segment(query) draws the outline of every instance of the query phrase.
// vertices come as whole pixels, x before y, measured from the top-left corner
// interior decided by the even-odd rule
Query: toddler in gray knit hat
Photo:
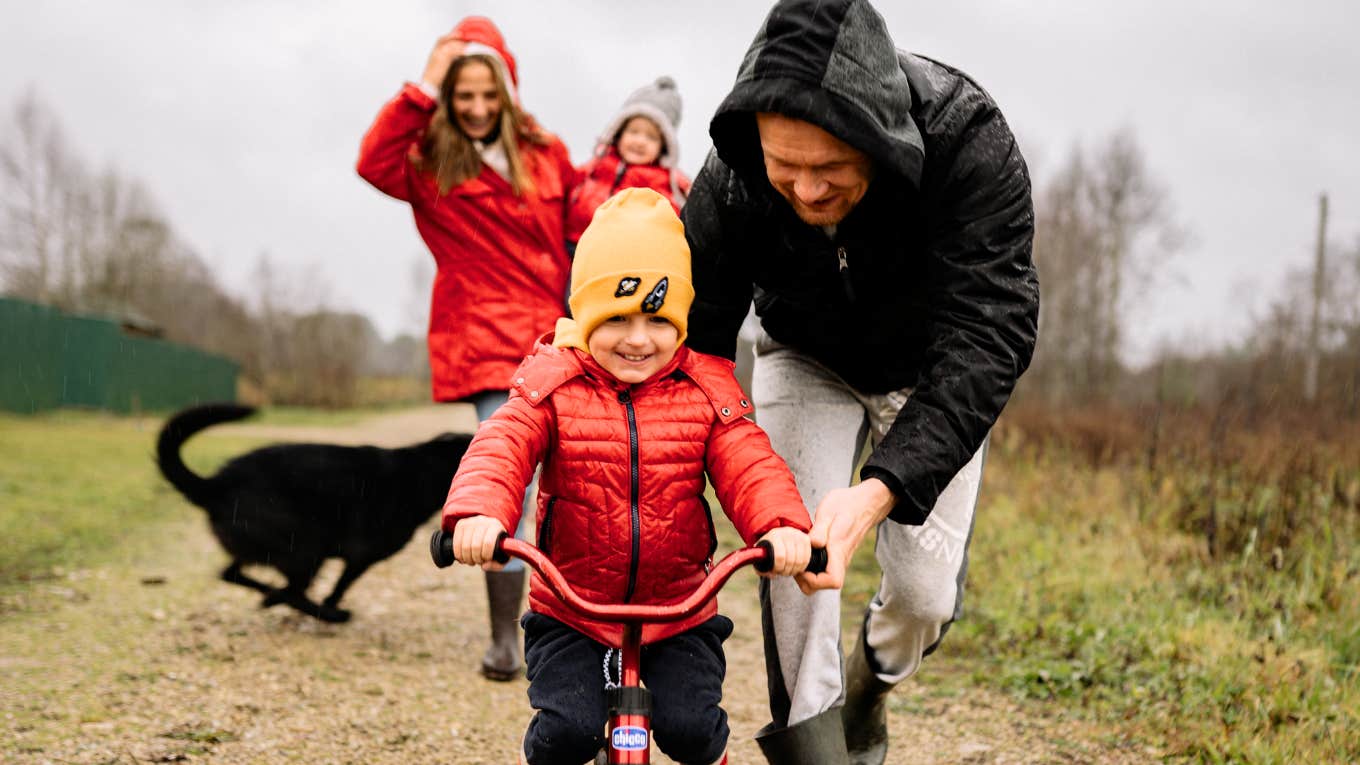
[[[679,151],[677,131],[681,116],[682,102],[674,80],[668,76],[661,76],[630,94],[621,107],[606,124],[591,160],[581,168],[583,181],[573,192],[568,212],[567,235],[569,250],[574,250],[574,245],[590,221],[596,208],[612,195],[623,188],[640,187],[652,188],[667,198],[678,213],[689,190],[690,180],[676,168]]]
[[[678,141],[675,133],[681,118],[682,103],[674,80],[668,76],[661,76],[651,83],[633,92],[610,121],[601,135],[601,143],[607,142],[616,148],[626,162],[637,165],[659,164],[665,167],[674,167],[678,156]]]

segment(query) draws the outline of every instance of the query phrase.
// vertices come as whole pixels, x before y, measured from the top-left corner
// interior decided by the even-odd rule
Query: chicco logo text
[[[617,750],[641,750],[648,748],[648,733],[644,728],[635,726],[621,726],[613,729],[611,736],[611,747]]]

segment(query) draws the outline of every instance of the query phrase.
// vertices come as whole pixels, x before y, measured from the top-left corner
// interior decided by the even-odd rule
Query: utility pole
[[[1320,197],[1319,219],[1314,278],[1313,283],[1313,303],[1304,376],[1304,400],[1311,402],[1315,400],[1317,392],[1320,357],[1320,334],[1321,306],[1325,282],[1324,275],[1325,269],[1326,225],[1328,213],[1328,198],[1324,192]]]

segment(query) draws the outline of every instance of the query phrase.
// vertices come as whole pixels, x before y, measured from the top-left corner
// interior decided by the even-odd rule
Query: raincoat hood
[[[772,9],[744,58],[733,89],[717,109],[709,128],[717,155],[737,173],[748,178],[764,175],[763,158],[754,114],[768,111],[809,122],[871,156],[879,172],[890,171],[918,187],[924,160],[923,139],[911,116],[912,92],[883,19],[867,0],[783,0]]]

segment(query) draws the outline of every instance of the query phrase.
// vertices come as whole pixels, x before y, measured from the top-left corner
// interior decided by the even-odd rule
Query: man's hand
[[[495,562],[493,558],[498,538],[505,530],[499,521],[488,516],[477,515],[463,518],[454,527],[452,547],[456,560],[465,565],[480,565],[486,570],[501,570],[504,565]]]
[[[456,38],[450,33],[439,38],[433,48],[421,79],[437,90],[441,88],[444,79],[452,62],[461,56],[466,47],[466,42]]]
[[[826,571],[821,574],[801,573],[795,578],[805,595],[823,589],[838,589],[843,586],[846,568],[854,553],[870,530],[887,517],[895,502],[895,497],[883,482],[875,478],[870,478],[852,487],[836,489],[827,494],[815,510],[813,527],[809,533],[812,546],[827,548],[828,559]]]
[[[793,527],[778,527],[765,533],[758,541],[770,543],[772,552],[771,571],[759,574],[763,577],[770,578],[777,576],[791,576],[805,570],[811,557],[811,547],[807,533]]]

